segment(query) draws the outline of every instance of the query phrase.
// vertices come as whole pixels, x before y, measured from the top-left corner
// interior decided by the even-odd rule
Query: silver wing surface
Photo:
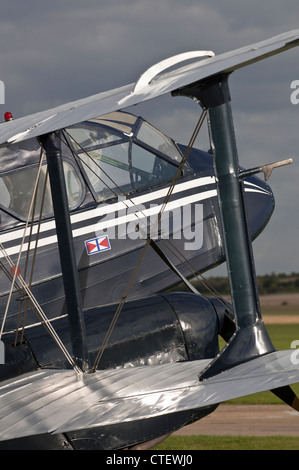
[[[53,434],[110,425],[121,422],[135,421],[185,410],[196,409],[246,395],[276,388],[299,381],[299,367],[293,359],[294,350],[275,352],[256,358],[206,380],[201,383],[197,377],[210,361],[204,360],[124,369],[100,371],[90,374],[77,375],[73,370],[41,370],[35,373],[25,375],[1,384],[0,391],[0,440],[5,440],[46,433]]]
[[[146,101],[217,74],[230,72],[299,45],[299,30],[294,30],[266,40],[213,57],[192,63],[192,64],[177,68],[176,70],[160,74],[149,82],[140,87],[140,82],[95,95],[22,118],[0,124],[0,144],[19,141],[49,133],[95,117]]]

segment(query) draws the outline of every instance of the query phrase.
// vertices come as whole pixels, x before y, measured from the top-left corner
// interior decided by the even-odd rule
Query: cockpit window
[[[92,188],[97,197],[98,201],[103,201],[116,196],[129,194],[162,182],[170,181],[175,174],[182,159],[182,155],[172,140],[143,120],[129,114],[119,112],[103,116],[86,123],[80,124],[66,130],[71,144],[80,161]]]
[[[111,144],[121,140],[121,137],[113,134],[100,127],[92,126],[83,126],[81,127],[75,127],[67,130],[69,134],[72,138],[75,151],[82,151],[82,149],[87,150],[95,148],[99,146],[106,146],[107,144]]]
[[[131,133],[137,122],[138,118],[131,114],[123,112],[113,112],[91,120],[90,122],[94,122],[102,125],[107,126],[118,131],[120,131],[128,135]]]
[[[83,164],[84,169],[97,196],[99,201],[105,200],[115,196],[128,193],[132,191],[128,158],[129,150],[129,142],[123,142],[123,143],[109,147],[100,148],[92,151],[83,153],[79,156]]]
[[[27,219],[29,209],[31,204],[32,196],[36,178],[38,172],[38,168],[35,164],[34,166],[20,168],[19,170],[13,171],[3,175],[0,178],[0,204],[2,207],[23,220]],[[45,216],[53,214],[52,200],[49,180],[46,176],[46,165],[42,165],[41,169],[36,198],[34,214],[34,218],[39,218],[41,210],[43,216]],[[64,160],[63,164],[69,204],[70,209],[74,209],[82,202],[83,194],[83,187],[81,181],[72,165]]]
[[[161,182],[170,180],[176,173],[177,167],[173,165],[138,145],[133,144],[132,149],[132,174],[135,188],[138,189]]]
[[[129,194],[134,191],[165,181],[170,180],[176,173],[177,167],[164,160],[152,153],[136,144],[131,145],[128,141],[121,144],[95,150],[81,154],[80,157],[88,177],[98,197],[98,201],[103,201],[116,196],[121,195]]]
[[[149,146],[157,150],[161,153],[165,155],[179,163],[181,162],[182,156],[173,141],[168,137],[146,122],[143,122],[138,132],[137,138],[144,143]]]

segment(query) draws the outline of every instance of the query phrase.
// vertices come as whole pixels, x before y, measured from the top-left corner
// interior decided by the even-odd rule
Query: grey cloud
[[[184,0],[109,0],[55,0],[48,2],[37,0],[12,0],[1,5],[0,31],[1,53],[0,79],[5,83],[6,105],[2,107],[3,112],[9,108],[17,117],[132,82],[150,65],[171,55],[194,49],[213,49],[217,54],[236,48],[297,28],[298,3],[293,0],[269,0],[245,2],[234,0]],[[275,252],[272,263],[268,250],[262,249],[258,257],[259,269],[299,270],[297,256],[289,257],[289,247],[298,232],[298,189],[297,125],[299,108],[290,103],[290,82],[299,78],[298,61],[299,50],[293,50],[234,73],[230,80],[233,106],[240,160],[249,166],[278,159],[285,152],[295,156],[295,162],[292,169],[282,169],[272,179],[277,198],[277,207],[271,222],[275,228],[264,233]],[[173,137],[187,142],[198,117],[198,107],[193,103],[183,99],[166,97],[160,100],[135,109]],[[287,239],[289,243],[284,243],[287,221],[289,221]],[[198,142],[208,145],[205,138]],[[260,247],[258,239],[254,246]]]

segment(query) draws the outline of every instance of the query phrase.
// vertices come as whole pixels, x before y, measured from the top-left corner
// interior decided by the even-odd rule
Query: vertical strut
[[[76,363],[85,372],[89,367],[88,353],[85,328],[82,309],[82,305],[77,267],[73,243],[69,209],[63,167],[61,148],[61,141],[58,135],[51,133],[40,138],[42,145],[46,152],[49,174],[52,196],[59,250],[64,287],[73,355]]]
[[[239,176],[240,171],[230,101],[230,96],[228,82],[228,74],[216,76],[205,82],[199,82],[183,89],[178,90],[173,94],[188,96],[199,101],[201,106],[208,111],[209,130],[214,159],[214,168],[216,179],[225,250],[233,304],[236,318],[236,332],[217,358],[213,361],[203,373],[201,379],[207,378],[255,357],[275,350],[262,321],[256,279],[251,242],[249,233],[242,180]]]
[[[209,121],[211,140],[214,156],[214,169],[217,182],[219,203],[224,235],[225,250],[227,255],[227,263],[231,286],[233,304],[236,314],[237,327],[242,328],[255,324],[261,317],[259,301],[257,290],[251,243],[249,236],[247,217],[244,201],[243,181],[239,181],[239,165],[231,111],[227,81],[222,85],[223,103],[209,109]]]

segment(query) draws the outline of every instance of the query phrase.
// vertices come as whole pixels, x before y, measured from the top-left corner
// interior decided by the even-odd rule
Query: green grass
[[[282,350],[291,349],[291,343],[295,340],[299,340],[299,324],[271,324],[266,326],[267,330],[275,348],[278,350]],[[225,344],[220,338],[220,348]]]
[[[272,325],[267,325],[267,329],[274,346],[278,350],[282,350],[291,349],[291,344],[293,340],[299,340],[299,324],[270,324]],[[259,393],[232,400],[227,403],[242,404],[282,404],[281,400],[269,391]],[[292,385],[292,388],[299,397],[299,383]]]
[[[291,437],[271,436],[267,437],[237,436],[212,436],[200,435],[198,436],[171,436],[159,445],[154,448],[156,450],[299,450],[299,441],[298,437]]]
[[[276,349],[280,350],[289,349],[291,348],[291,343],[295,340],[299,340],[299,324],[273,324],[269,325],[266,325],[268,331],[271,339]]]

